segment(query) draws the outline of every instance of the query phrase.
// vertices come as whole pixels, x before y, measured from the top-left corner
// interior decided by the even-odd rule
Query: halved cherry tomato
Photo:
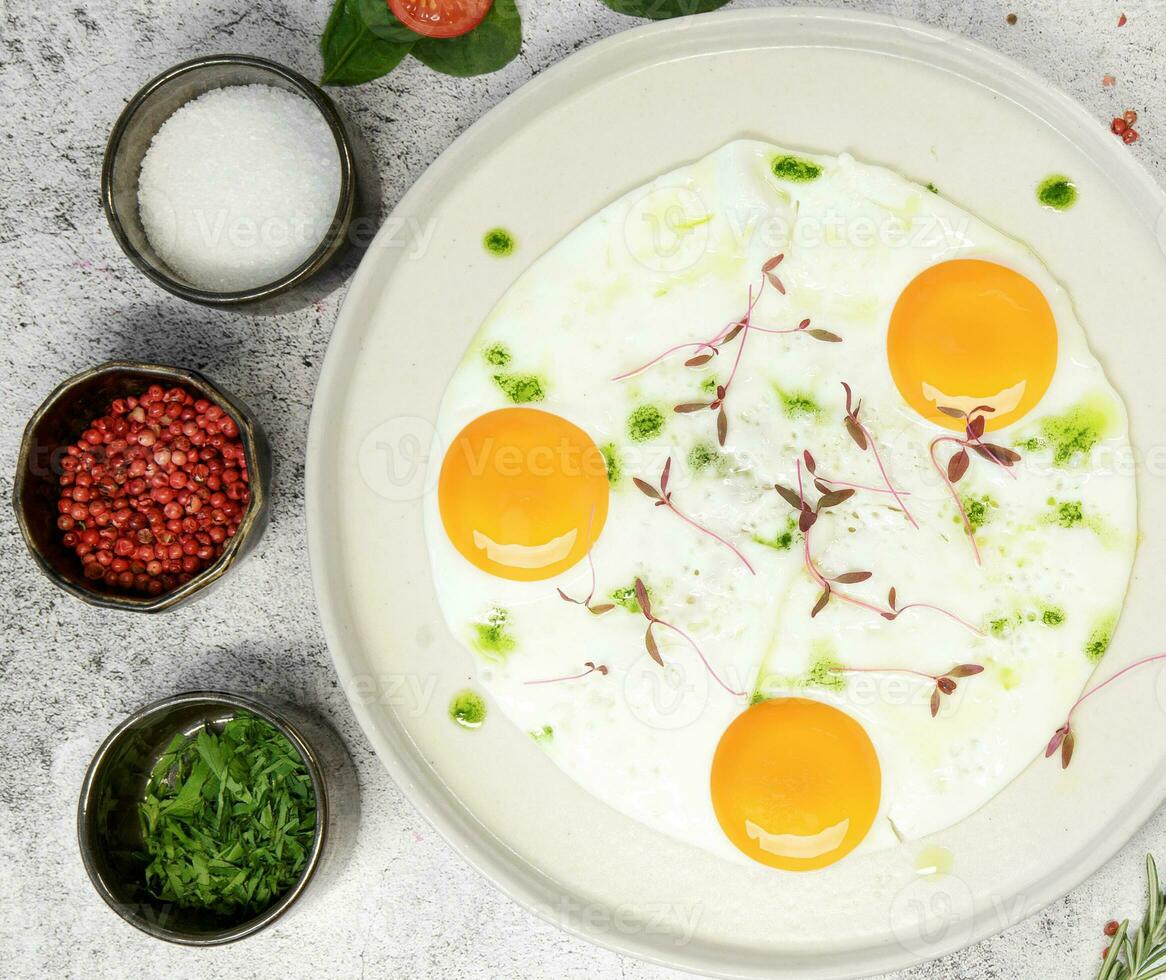
[[[470,32],[483,21],[493,4],[493,0],[387,0],[389,10],[408,28],[424,36],[443,39],[457,37]]]

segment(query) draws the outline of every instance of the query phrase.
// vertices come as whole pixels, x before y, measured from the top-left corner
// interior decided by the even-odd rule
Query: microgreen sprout
[[[713,679],[728,693],[734,696],[744,697],[746,692],[735,690],[727,685],[718,675],[692,637],[678,627],[654,615],[647,590],[641,579],[637,577],[635,581],[635,592],[641,611],[648,622],[644,643],[649,656],[662,668],[664,664],[653,630],[654,626],[671,631],[682,639],[694,650]]]
[[[840,585],[858,584],[872,578],[870,571],[849,571],[836,576],[827,576],[817,565],[812,556],[810,531],[822,513],[849,500],[857,492],[852,488],[834,490],[819,480],[814,483],[821,496],[813,507],[807,502],[802,473],[803,462],[800,457],[797,461],[797,491],[777,484],[774,489],[798,514],[798,525],[803,535],[803,559],[806,570],[822,590],[810,616],[815,617],[834,599],[874,612],[890,622],[912,609],[928,609],[946,616],[977,635],[983,635],[977,627],[952,612],[930,603],[914,603],[898,606],[896,588],[889,589],[887,605],[883,606],[868,602],[837,588]]]
[[[937,437],[930,444],[929,453],[933,466],[944,482],[958,510],[977,565],[983,564],[974,528],[955,485],[964,477],[970,465],[969,449],[990,462],[1001,467],[1015,480],[1011,467],[1022,458],[1012,449],[983,441],[986,422],[986,414],[994,411],[993,407],[981,405],[968,412],[955,408],[939,406],[939,410],[950,417],[962,419],[965,424],[965,437],[945,435]],[[958,447],[945,466],[941,466],[936,454],[938,449],[947,442]]]
[[[816,340],[832,343],[840,342],[842,338],[829,331],[812,327],[809,319],[802,319],[795,328],[775,329],[756,326],[752,321],[754,309],[767,284],[784,296],[786,289],[776,271],[785,257],[783,252],[768,260],[761,268],[761,281],[757,289],[750,285],[747,309],[743,316],[729,323],[708,340],[675,345],[639,367],[615,377],[613,381],[620,381],[639,374],[675,353],[686,350],[695,352],[685,362],[686,367],[703,368],[728,345],[739,337],[740,341],[729,375],[725,382],[715,386],[714,397],[710,402],[689,402],[676,405],[674,410],[682,415],[707,410],[716,413],[718,442],[723,447],[727,438],[728,420],[725,403],[743,356],[748,335],[752,332],[775,335],[804,333]]]
[[[818,470],[816,461],[807,449],[803,454],[803,459],[810,475],[815,477],[815,484],[825,484],[827,489],[846,488],[874,493],[897,495],[901,497],[910,496],[910,491],[898,490],[888,486],[880,487],[862,484],[830,478],[825,476]]]
[[[1161,653],[1140,660],[1122,669],[1081,695],[1072,706],[1063,725],[1057,729],[1046,748],[1045,757],[1050,757],[1060,749],[1062,769],[1067,768],[1072,758],[1075,744],[1075,731],[1072,725],[1074,713],[1085,701],[1128,673],[1148,664],[1166,659],[1166,653]]]
[[[590,591],[585,599],[576,599],[569,596],[560,588],[556,590],[561,599],[570,603],[584,606],[592,615],[601,615],[610,611],[615,608],[613,603],[592,604],[596,591],[596,574],[592,548],[587,551],[587,557],[590,573]],[[591,536],[594,514],[594,508],[592,508],[588,526],[588,540],[591,540]]]
[[[932,674],[905,668],[855,668],[836,666],[829,668],[836,673],[890,673],[908,675],[925,679],[935,684],[930,701],[931,717],[937,717],[943,697],[952,695],[957,688],[957,679],[979,675],[985,668],[981,665],[968,663],[955,666],[942,674]]]
[[[668,488],[671,465],[671,456],[664,465],[658,488],[639,478],[633,478],[633,482],[640,491],[655,502],[655,507],[665,507],[690,526],[717,541],[733,552],[752,574],[756,574],[755,570],[743,553],[724,537],[698,523],[678,509],[672,501],[672,495]]]
[[[527,685],[538,685],[556,683],[578,680],[594,673],[606,676],[609,672],[606,665],[588,661],[584,663],[585,670],[579,673],[565,676],[524,682]]]
[[[892,495],[908,521],[918,530],[919,525],[907,507],[902,493],[895,488],[883,463],[876,440],[868,427],[860,421],[861,399],[854,401],[852,389],[846,382],[842,382],[846,397],[846,413],[843,420],[846,430],[860,450],[865,452],[869,449],[873,455],[888,492]]]

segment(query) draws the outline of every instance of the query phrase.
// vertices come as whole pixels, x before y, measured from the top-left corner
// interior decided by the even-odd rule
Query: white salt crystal
[[[172,269],[198,287],[218,291],[234,291],[265,285],[291,272],[309,257],[325,236],[338,207],[340,192],[340,156],[333,133],[317,108],[304,97],[271,86],[256,84],[213,89],[178,109],[160,128],[142,161],[138,197],[141,220],[152,247]]]

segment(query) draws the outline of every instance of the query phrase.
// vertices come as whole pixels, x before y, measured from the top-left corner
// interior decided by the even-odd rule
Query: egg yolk
[[[484,414],[468,424],[452,442],[443,460],[438,487],[439,508],[445,531],[456,549],[472,563],[490,574],[513,580],[542,580],[563,572],[584,557],[599,536],[607,516],[609,487],[604,457],[586,432],[557,415],[529,408],[507,408]]]
[[[951,429],[962,430],[964,422],[938,410],[941,406],[969,413],[983,404],[995,409],[986,415],[987,428],[999,428],[1021,418],[1039,402],[1054,375],[1058,344],[1055,320],[1045,296],[1035,284],[1012,269],[987,261],[965,259],[942,262],[923,271],[902,292],[892,312],[887,339],[888,362],[895,382],[904,399],[925,419]]]
[[[847,713],[819,701],[790,697],[760,702],[739,715],[722,735],[714,756],[711,774],[711,794],[715,814],[725,834],[738,849],[760,863],[793,872],[819,869],[840,860],[864,839],[878,813],[881,794],[881,769],[871,740],[861,725]]]

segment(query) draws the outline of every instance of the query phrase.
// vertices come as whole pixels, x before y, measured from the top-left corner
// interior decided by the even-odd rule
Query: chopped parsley
[[[508,630],[510,623],[510,615],[507,610],[496,607],[490,611],[482,622],[473,625],[476,638],[476,645],[480,652],[490,655],[497,659],[503,658],[517,646],[516,641]]]
[[[1079,456],[1088,455],[1096,445],[1108,432],[1112,423],[1112,408],[1106,403],[1097,398],[1082,401],[1060,416],[1051,416],[1041,420],[1041,434],[1045,441],[1054,447],[1053,461],[1056,466],[1064,467],[1076,463]]]
[[[618,451],[614,443],[609,442],[599,448],[605,463],[609,485],[614,486],[620,482],[622,475],[622,462],[619,456]]]
[[[1000,637],[1005,635],[1010,631],[1011,623],[1010,619],[1006,617],[1000,617],[990,621],[989,626],[989,632],[994,636]]]
[[[506,367],[510,362],[512,358],[510,351],[505,344],[500,343],[496,343],[486,347],[483,351],[483,357],[487,364],[494,367]]]
[[[781,400],[783,412],[790,419],[804,418],[809,419],[818,419],[822,413],[820,407],[809,395],[797,392],[787,393],[779,389],[778,394]]]
[[[1105,655],[1110,645],[1114,623],[1113,618],[1108,617],[1097,624],[1087,640],[1084,651],[1087,658],[1094,663],[1099,662]]]
[[[495,374],[492,379],[511,402],[518,404],[523,404],[542,401],[545,397],[545,391],[542,381],[534,375],[504,374]]]
[[[1057,505],[1052,515],[1052,520],[1063,528],[1073,528],[1083,523],[1084,519],[1082,504],[1078,501],[1067,501]]]
[[[834,669],[842,666],[830,657],[821,657],[812,664],[807,675],[807,685],[832,690],[839,690],[845,687],[845,677]]]
[[[1014,628],[1030,623],[1040,622],[1049,627],[1057,627],[1063,624],[1066,618],[1066,612],[1060,607],[1044,605],[1017,612],[1010,616],[992,619],[988,625],[988,630],[991,635],[998,637],[1002,637],[1012,632]]]
[[[612,602],[631,613],[639,614],[641,612],[634,585],[614,589],[609,595]],[[650,600],[654,599],[655,593],[651,588],[646,586]]]
[[[1043,206],[1062,211],[1066,210],[1076,202],[1078,194],[1076,187],[1070,179],[1062,175],[1053,175],[1041,182],[1037,189],[1037,199]]]
[[[787,551],[791,549],[795,541],[797,530],[797,522],[793,517],[788,517],[784,529],[771,538],[765,538],[759,535],[754,535],[752,539],[755,543],[772,548],[779,551]]]
[[[996,507],[995,502],[988,496],[977,497],[969,495],[961,499],[968,522],[974,532],[979,530],[992,519],[990,511]]]
[[[774,175],[784,180],[795,182],[808,182],[816,179],[822,174],[822,168],[816,163],[790,155],[782,155],[773,160],[772,169]]]
[[[724,464],[724,456],[713,445],[706,443],[702,443],[694,446],[690,451],[687,458],[689,467],[693,473],[700,473],[711,468],[718,469]]]
[[[487,712],[486,704],[483,698],[475,692],[468,690],[463,690],[454,696],[450,703],[449,712],[451,720],[462,727],[469,729],[479,728],[484,722]]]
[[[1016,448],[1031,453],[1041,451],[1047,448],[1047,443],[1043,440],[1037,437],[1032,437],[1015,444]]]
[[[646,442],[658,436],[663,429],[665,420],[661,411],[655,405],[644,405],[636,408],[629,416],[627,423],[627,431],[630,438],[636,442]]]
[[[146,888],[160,901],[223,915],[257,915],[268,908],[298,880],[306,866],[316,833],[316,800],[311,779],[303,760],[291,742],[274,725],[242,712],[216,730],[208,726],[193,736],[178,733],[153,768],[143,799],[138,805]]]
[[[512,234],[504,228],[499,227],[490,230],[484,235],[483,244],[487,251],[498,257],[505,257],[510,255],[515,251],[516,242]]]

